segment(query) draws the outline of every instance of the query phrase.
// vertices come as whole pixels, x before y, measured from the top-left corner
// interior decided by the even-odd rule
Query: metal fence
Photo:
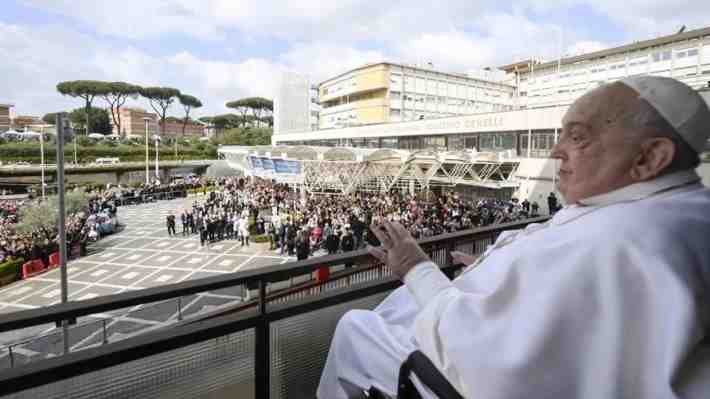
[[[297,262],[102,297],[0,316],[0,332],[75,319],[89,315],[241,285],[255,288],[258,294],[254,303],[237,311],[223,311],[188,322],[138,335],[134,337],[23,365],[0,372],[0,395],[16,398],[149,398],[158,397],[185,398],[209,394],[213,397],[240,397],[271,398],[313,397],[334,329],[339,318],[350,309],[371,309],[401,283],[386,269],[363,250]],[[530,223],[545,221],[541,218],[528,221],[442,235],[421,241],[420,245],[450,278],[460,270],[461,265],[452,265],[450,251],[459,250],[472,254],[481,254],[502,231],[521,228]],[[336,267],[346,263],[352,263],[358,266],[338,274],[328,281],[268,295],[268,286],[309,274],[322,266]]]

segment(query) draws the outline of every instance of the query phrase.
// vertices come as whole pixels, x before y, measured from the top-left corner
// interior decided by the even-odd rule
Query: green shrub
[[[256,243],[268,243],[269,241],[269,236],[266,234],[262,234],[260,235],[254,235],[251,237],[253,242]]]
[[[19,277],[21,274],[21,265],[25,262],[23,258],[19,258],[14,260],[8,260],[0,264],[0,276],[15,275]]]

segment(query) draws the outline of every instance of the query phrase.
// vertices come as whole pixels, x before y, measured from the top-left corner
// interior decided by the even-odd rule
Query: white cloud
[[[643,40],[658,36],[676,33],[681,26],[686,25],[688,29],[695,29],[710,26],[710,1],[702,0],[628,0],[624,1],[614,0],[527,0],[524,4],[540,12],[560,8],[567,8],[575,6],[581,6],[594,10],[622,27],[626,33],[626,37],[618,38],[620,42],[635,40]]]
[[[111,1],[89,0],[24,0],[24,4],[43,10],[66,16],[75,19],[102,34],[118,37],[133,39],[139,39],[148,38],[167,33],[174,33],[197,37],[201,39],[218,39],[223,38],[216,25],[208,19],[201,6],[201,1],[177,0],[129,0]]]
[[[64,27],[42,25],[34,26],[0,24],[0,76],[12,77],[0,80],[0,101],[16,102],[20,113],[41,113],[80,104],[56,94],[54,87],[58,81],[76,79],[122,80],[144,85],[174,86],[203,99],[205,113],[227,112],[223,102],[248,95],[272,96],[279,71],[289,70],[308,75],[316,82],[362,64],[381,61],[406,62],[432,62],[437,69],[454,72],[505,64],[533,56],[554,59],[560,54],[574,54],[606,48],[610,45],[576,31],[564,21],[539,22],[530,19],[530,10],[542,13],[553,8],[589,7],[627,29],[628,37],[620,38],[618,43],[659,33],[672,33],[684,22],[691,28],[709,24],[710,1],[614,0],[526,0],[513,7],[491,0],[450,0],[445,3],[419,0],[376,2],[369,0],[345,0],[325,2],[321,0],[122,0],[118,2],[90,0],[23,0],[38,11],[59,14],[78,22]],[[224,44],[223,58],[217,60],[201,57],[191,48],[165,55],[150,53],[146,50],[167,36],[184,35],[216,47]],[[267,49],[257,56],[241,51],[244,43],[250,48],[260,45]],[[273,52],[274,38],[283,50]],[[170,38],[173,49],[176,41]]]
[[[584,40],[575,43],[567,47],[564,52],[564,55],[570,56],[574,56],[593,52],[598,51],[605,49],[610,46],[606,44],[598,41],[584,41]]]
[[[267,60],[259,59],[249,59],[238,63],[216,62],[201,60],[186,51],[169,57],[160,57],[151,55],[129,46],[115,48],[85,35],[59,27],[38,29],[0,23],[0,37],[5,38],[0,43],[0,76],[10,76],[12,79],[0,79],[1,102],[14,102],[18,114],[38,114],[83,106],[78,100],[64,97],[56,93],[56,85],[59,81],[82,79],[126,81],[142,85],[172,86],[201,98],[205,106],[201,114],[228,112],[223,103],[244,96],[258,95],[270,97],[274,91],[274,82],[276,74],[282,67]],[[103,106],[103,100],[96,100],[96,105]],[[145,106],[141,100],[136,103]],[[179,113],[177,106],[173,111]],[[79,47],[74,43],[83,43]]]
[[[386,55],[379,51],[369,50],[360,50],[350,47],[335,44],[321,43],[311,43],[307,44],[301,43],[295,45],[279,57],[280,62],[289,69],[299,73],[308,75],[314,82],[318,82],[361,65],[368,63],[387,61]]]

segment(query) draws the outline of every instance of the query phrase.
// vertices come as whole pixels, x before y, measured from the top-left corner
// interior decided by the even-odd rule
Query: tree
[[[116,130],[117,135],[122,136],[122,125],[120,113],[120,108],[124,105],[128,98],[137,98],[137,97],[142,87],[135,85],[123,82],[109,82],[104,84],[103,92],[101,96],[109,105],[112,120],[117,129]]]
[[[262,115],[266,116],[273,112],[273,101],[265,98],[259,97],[249,98],[251,105],[253,115],[257,124],[262,121]]]
[[[55,125],[56,121],[56,117],[58,113],[46,113],[42,118],[42,120],[46,123],[51,125]]]
[[[184,138],[187,122],[188,123],[190,111],[194,108],[202,107],[202,102],[197,98],[193,96],[185,94],[180,94],[178,97],[180,102],[184,109],[185,113],[185,117],[183,121],[182,134]]]
[[[244,99],[237,100],[235,101],[227,102],[226,105],[229,108],[235,109],[241,116],[241,123],[240,125],[246,127],[247,119],[252,103],[248,97]]]
[[[70,81],[60,82],[57,86],[57,91],[63,95],[83,99],[85,102],[85,110],[88,118],[90,119],[89,113],[94,99],[97,95],[105,94],[106,86],[104,82],[87,80],[78,80],[76,81]],[[89,135],[89,125],[87,122],[86,127],[86,134]]]
[[[248,146],[261,145],[269,145],[271,142],[271,129],[255,128],[235,128],[227,131],[221,139],[212,139],[216,144],[233,145],[244,145]]]
[[[145,88],[141,88],[140,95],[147,99],[152,109],[161,116],[161,133],[164,133],[165,127],[165,122],[167,110],[174,101],[180,94],[178,89],[166,87],[147,87]]]
[[[108,111],[104,109],[93,107],[89,108],[89,127],[88,131],[105,135],[111,133],[111,128]],[[87,112],[82,108],[78,108],[70,112],[69,117],[73,125],[81,130],[86,130],[87,117],[86,119]]]
[[[19,222],[17,226],[17,231],[23,233],[41,233],[46,239],[53,240],[57,233],[58,207],[58,196],[49,196],[46,201],[32,203],[26,207],[20,208],[19,217]],[[88,197],[86,193],[78,190],[67,191],[65,195],[65,212],[67,217],[85,210],[88,204]]]

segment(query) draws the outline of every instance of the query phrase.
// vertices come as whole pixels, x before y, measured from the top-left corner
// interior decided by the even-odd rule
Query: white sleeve
[[[445,289],[452,287],[452,284],[446,275],[444,275],[436,264],[430,261],[426,261],[418,264],[405,275],[403,280],[410,292],[415,298],[420,307],[423,308],[429,301],[429,300]]]

